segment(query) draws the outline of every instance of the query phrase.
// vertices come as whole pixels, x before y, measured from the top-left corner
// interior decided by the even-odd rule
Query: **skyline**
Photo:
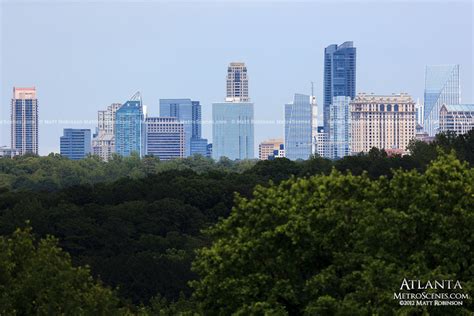
[[[240,6],[232,3],[214,5],[209,13],[208,2],[202,8],[192,4],[149,3],[131,4],[125,3],[104,5],[104,3],[72,4],[2,4],[1,91],[1,121],[10,119],[11,89],[15,86],[35,86],[38,90],[39,120],[96,120],[97,112],[116,102],[124,103],[136,90],[141,91],[150,116],[158,115],[159,99],[176,98],[188,98],[202,102],[203,121],[211,120],[212,103],[224,101],[227,63],[237,61],[246,62],[249,79],[249,96],[254,104],[256,120],[284,120],[284,104],[289,103],[295,93],[311,94],[311,81],[315,82],[318,110],[322,114],[323,63],[325,46],[352,40],[357,48],[357,92],[387,94],[404,92],[423,102],[425,65],[434,64],[460,64],[462,103],[473,103],[472,60],[472,3],[443,4],[437,3],[346,4],[348,8],[326,2],[287,4],[247,3]],[[40,126],[40,155],[59,150],[59,141],[63,128],[95,128],[95,124],[64,125],[44,125]],[[225,35],[223,31],[214,29],[228,18],[243,12],[247,14],[245,22],[237,35],[244,35],[246,42],[221,41],[219,35]],[[255,147],[264,139],[281,138],[284,134],[284,124],[270,125],[255,124]],[[183,17],[195,17],[194,21],[205,25],[174,24],[163,33],[156,33],[160,28],[150,23],[150,15],[157,14],[164,18],[155,20],[166,25],[166,16]],[[323,27],[327,15],[348,18],[342,28],[332,32]],[[39,47],[41,41],[47,41],[35,55],[15,48],[26,37],[21,35],[31,35],[27,41],[34,47]],[[349,26],[361,13],[379,23],[376,28],[358,24],[352,30]],[[9,145],[9,125],[1,124],[0,145]],[[36,13],[26,25],[11,22],[31,13],[32,6]],[[390,23],[401,12],[407,15],[404,24],[393,27]],[[128,14],[128,19],[139,16],[136,25],[112,18],[121,17],[119,13]],[[203,137],[212,142],[212,126],[203,123]],[[325,31],[321,35],[315,34],[304,27],[315,24]],[[286,23],[289,18],[309,15],[316,19],[308,21],[303,18]],[[79,21],[86,16],[91,20],[81,31]],[[58,22],[48,22],[45,17],[56,15]],[[432,32],[420,39],[418,35],[431,28]],[[267,24],[261,27],[257,23],[263,16]],[[403,33],[404,37],[398,40],[390,35]],[[96,33],[92,27],[98,25],[96,19],[102,23]],[[385,12],[385,18],[382,22],[377,12]],[[123,36],[124,27],[129,30],[130,37]],[[408,29],[414,33],[410,38],[404,31]],[[62,30],[53,29],[56,24],[61,24]],[[129,48],[139,47],[138,54]],[[417,24],[411,18],[417,16]],[[379,35],[373,42],[374,33]]]

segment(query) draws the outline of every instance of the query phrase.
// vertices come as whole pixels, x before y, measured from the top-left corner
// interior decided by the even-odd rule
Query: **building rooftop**
[[[458,104],[454,105],[443,105],[444,109],[445,107],[448,112],[474,112],[474,104]]]
[[[355,99],[355,101],[359,101],[361,100],[366,101],[368,100],[377,102],[378,101],[384,102],[391,101],[395,101],[399,102],[403,100],[410,102],[414,102],[412,98],[409,94],[405,93],[400,93],[396,94],[394,93],[390,95],[378,95],[371,93],[372,94],[364,93],[358,93]]]

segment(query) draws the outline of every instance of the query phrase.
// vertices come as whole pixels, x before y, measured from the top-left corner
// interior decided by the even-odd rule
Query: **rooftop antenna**
[[[311,96],[314,96],[314,83],[315,82],[311,81]]]

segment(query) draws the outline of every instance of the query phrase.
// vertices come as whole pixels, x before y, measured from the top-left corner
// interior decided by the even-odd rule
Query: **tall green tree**
[[[112,290],[105,287],[93,280],[87,267],[73,267],[69,255],[61,250],[57,245],[57,240],[51,236],[36,242],[30,228],[16,230],[12,235],[7,237],[0,236],[0,315],[114,315],[127,314],[126,310],[118,308],[119,302]]]
[[[239,198],[229,217],[221,221],[208,232],[214,239],[212,246],[201,249],[192,267],[201,277],[192,283],[195,290],[194,297],[204,312],[209,315],[409,315],[470,315],[474,309],[472,298],[464,302],[463,307],[402,307],[393,297],[404,278],[427,280],[455,279],[462,281],[464,293],[473,294],[474,284],[474,170],[457,160],[454,154],[440,154],[423,175],[415,171],[395,171],[392,178],[382,177],[373,181],[366,173],[357,176],[334,171],[328,176],[316,176],[305,179],[292,178],[276,186],[255,188],[253,199]]]

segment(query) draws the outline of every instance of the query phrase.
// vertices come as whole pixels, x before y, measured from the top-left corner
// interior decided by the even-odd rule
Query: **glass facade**
[[[330,116],[329,123],[330,127],[329,138],[329,143],[330,159],[336,159],[341,158],[350,154],[351,129],[350,120],[350,104],[351,98],[346,96],[338,96],[333,98],[332,104],[330,106]]]
[[[132,152],[135,152],[141,156],[143,148],[142,141],[143,143],[143,110],[141,100],[129,100],[116,111],[115,126],[114,135],[115,133],[115,152],[120,155],[125,156],[130,156]]]
[[[207,147],[208,143],[207,139],[199,138],[192,138],[191,141],[191,153],[192,155],[199,154],[197,155],[207,156]]]
[[[155,156],[162,160],[167,160],[179,158],[184,158],[185,148],[185,137],[184,124],[180,122],[174,117],[150,117],[145,120],[146,132],[146,154]]]
[[[459,65],[432,65],[426,67],[425,78],[424,105],[424,129],[428,134],[430,136],[435,136],[439,131],[439,114],[441,106],[445,104],[455,105],[461,103],[460,87]]]
[[[60,139],[60,154],[72,160],[77,160],[85,158],[89,154],[91,153],[91,129],[63,129],[63,135]]]
[[[356,94],[356,49],[353,45],[353,42],[349,41],[339,45],[334,44],[325,48],[324,65],[324,98],[323,102],[324,120],[324,129],[329,132],[329,118],[330,106],[334,96],[349,96],[352,100]]]
[[[254,117],[253,103],[241,102],[223,102],[223,103],[213,103],[213,139],[212,156],[215,160],[221,157],[226,157],[230,159],[254,159],[254,127],[253,123]]]
[[[285,105],[285,154],[287,158],[292,160],[301,159],[308,159],[312,153],[313,127],[312,129],[313,107],[311,103],[311,99],[309,95],[295,94],[293,103]]]
[[[202,151],[194,152],[193,149],[194,148],[192,139],[194,139],[194,143],[205,141],[201,139],[201,124],[202,120],[201,113],[201,106],[199,101],[193,101],[190,99],[160,99],[160,117],[174,117],[184,124],[185,140],[185,156],[187,157],[192,155],[195,153],[202,153]]]
[[[450,131],[455,133],[458,135],[465,134],[474,128],[474,104],[464,104],[450,105],[442,104],[440,111],[440,132],[446,132]]]

